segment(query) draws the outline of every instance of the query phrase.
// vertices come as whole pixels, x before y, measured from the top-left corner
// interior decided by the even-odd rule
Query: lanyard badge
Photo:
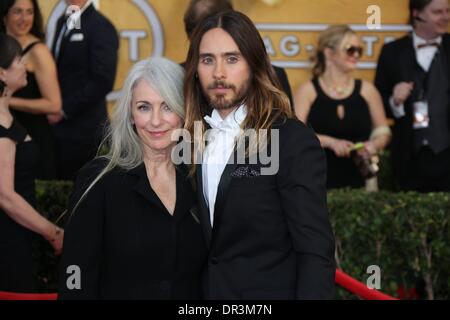
[[[421,129],[428,128],[429,126],[430,119],[429,117],[429,113],[428,102],[424,100],[420,101],[416,101],[413,105],[413,116],[414,114],[413,127],[415,129]]]

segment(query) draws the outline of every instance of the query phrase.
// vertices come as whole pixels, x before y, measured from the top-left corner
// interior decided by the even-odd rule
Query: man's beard
[[[222,81],[216,81],[208,86],[207,89],[206,96],[210,105],[213,109],[220,110],[226,110],[234,108],[240,106],[243,102],[247,93],[249,86],[249,81],[243,84],[239,91],[233,84],[228,84]],[[226,99],[224,95],[218,95],[216,94],[212,95],[208,94],[210,90],[213,90],[219,87],[232,90],[235,94],[234,99]]]

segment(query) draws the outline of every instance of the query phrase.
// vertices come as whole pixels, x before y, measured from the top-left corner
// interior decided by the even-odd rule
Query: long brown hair
[[[42,41],[45,39],[45,34],[43,30],[43,20],[41,11],[39,6],[37,0],[31,0],[32,5],[34,10],[33,24],[31,28],[30,33]],[[4,21],[10,10],[13,7],[17,0],[0,0],[0,32],[6,33],[6,26]]]
[[[197,68],[199,61],[199,51],[200,43],[205,33],[214,28],[221,28],[232,37],[250,68],[251,75],[249,88],[245,98],[245,104],[247,108],[247,115],[241,129],[255,129],[257,133],[261,129],[270,130],[275,121],[293,117],[288,97],[282,90],[278,79],[271,64],[263,41],[258,31],[250,19],[242,13],[235,11],[226,11],[207,17],[195,29],[192,35],[191,42],[185,67],[186,73],[184,88],[186,107],[185,129],[187,129],[197,144],[194,153],[203,151],[204,145],[205,124],[202,119],[209,109],[209,105],[203,94],[197,74]],[[201,136],[194,136],[194,126],[196,121],[201,122]],[[195,165],[193,165],[192,172],[195,172]]]
[[[204,17],[220,12],[229,10],[233,10],[231,0],[191,0],[189,5],[185,13],[184,18],[185,31],[190,39],[195,28]]]

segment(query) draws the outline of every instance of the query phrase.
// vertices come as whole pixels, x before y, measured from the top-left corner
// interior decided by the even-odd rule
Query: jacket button
[[[211,264],[216,265],[219,263],[219,259],[216,257],[212,257],[210,261],[211,261]]]

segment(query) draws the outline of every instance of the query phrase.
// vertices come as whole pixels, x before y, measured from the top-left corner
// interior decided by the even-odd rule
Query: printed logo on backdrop
[[[128,60],[131,62],[137,62],[140,56],[141,49],[145,51],[147,49],[141,46],[140,41],[149,37],[149,33],[148,30],[151,30],[151,36],[153,50],[147,55],[156,56],[163,56],[164,52],[164,34],[162,25],[158,16],[152,6],[145,0],[126,0],[129,4],[134,6],[140,10],[144,16],[148,26],[144,26],[140,29],[127,29],[127,27],[116,27],[121,38],[127,40],[128,48]],[[60,17],[67,12],[67,5],[65,0],[60,0],[50,14],[47,26],[47,44],[50,48],[55,35],[57,22]],[[118,97],[120,93],[120,89],[109,94],[107,98],[108,101],[115,101]],[[101,1],[98,0],[93,2],[96,7],[101,9]],[[79,19],[75,28],[80,29],[81,27]]]
[[[286,68],[301,69],[306,69],[310,67],[309,57],[313,54],[318,39],[319,33],[327,28],[328,24],[300,24],[278,23],[259,23],[255,25],[261,33],[268,53],[275,65]],[[411,31],[411,26],[399,24],[397,25],[368,24],[351,24],[350,26],[358,35],[364,48],[364,52],[360,62],[357,64],[358,69],[376,69],[377,57],[376,53],[384,44],[394,40],[404,33]]]

